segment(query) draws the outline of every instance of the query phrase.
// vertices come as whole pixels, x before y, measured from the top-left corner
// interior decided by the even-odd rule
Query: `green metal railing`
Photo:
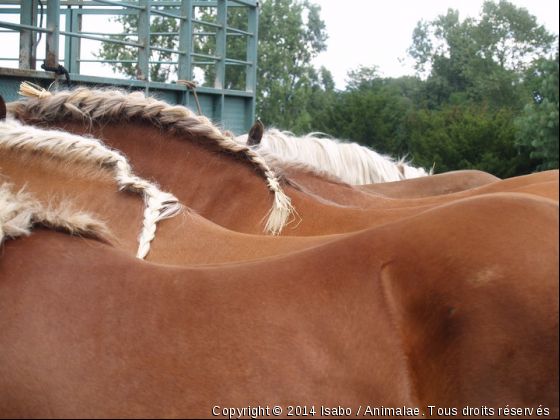
[[[73,80],[81,84],[114,85],[159,92],[168,101],[194,107],[188,86],[175,83],[160,83],[149,80],[150,66],[157,64],[177,65],[177,80],[194,80],[194,68],[201,66],[215,66],[215,77],[210,86],[197,88],[204,114],[225,125],[234,132],[247,132],[254,120],[256,84],[258,27],[258,2],[254,0],[168,0],[164,1],[142,0],[119,1],[109,0],[0,0],[0,29],[0,43],[3,33],[19,33],[19,57],[0,57],[0,61],[10,60],[18,62],[18,69],[0,68],[0,87],[4,96],[3,82],[10,79],[33,78],[46,83],[61,77],[37,70],[38,53],[37,48],[39,34],[45,37],[44,64],[48,69],[63,65]],[[133,34],[126,33],[112,34],[82,30],[82,20],[91,15],[108,16],[136,15],[138,19],[138,32]],[[89,40],[122,45],[138,49],[138,60],[119,60],[82,58],[82,40]],[[81,70],[81,63],[136,63],[136,80],[110,78],[84,74]],[[244,89],[229,89],[226,78],[228,66],[242,66],[246,68]],[[150,26],[153,15],[176,20],[178,32],[151,33]],[[241,37],[246,39],[246,59],[228,57],[228,37]],[[228,12],[230,8],[247,8],[247,29],[228,26]],[[206,54],[195,52],[195,39],[201,35],[215,37],[215,52]],[[173,36],[177,40],[175,49],[164,48],[154,45],[151,41],[152,36]],[[215,22],[205,21],[199,18],[198,8],[214,8]],[[172,54],[172,61],[157,61],[150,58],[153,51],[163,51]],[[13,23],[2,20],[2,15],[19,15],[20,23]],[[46,21],[45,27],[38,27],[42,16]],[[206,32],[195,31],[195,27],[205,27]]]

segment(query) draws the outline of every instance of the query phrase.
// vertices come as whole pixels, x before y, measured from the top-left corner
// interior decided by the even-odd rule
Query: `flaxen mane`
[[[159,221],[177,215],[183,208],[176,197],[168,193],[163,192],[156,186],[134,175],[126,158],[119,153],[109,149],[97,140],[69,134],[65,132],[53,130],[43,130],[30,126],[23,125],[15,120],[0,122],[0,149],[36,153],[67,162],[83,163],[92,166],[104,168],[111,171],[120,188],[143,196],[146,205],[142,230],[138,239],[139,243],[138,258],[144,259],[149,251],[151,241],[155,238],[156,226]]]
[[[8,111],[22,121],[49,121],[66,118],[81,119],[91,122],[141,120],[198,138],[211,141],[223,151],[244,158],[256,168],[267,181],[268,187],[275,195],[274,203],[265,229],[275,235],[280,234],[294,212],[290,198],[286,196],[281,187],[280,180],[264,159],[245,145],[239,144],[231,133],[221,131],[207,118],[198,116],[186,107],[169,105],[168,103],[147,97],[142,92],[128,93],[116,90],[90,90],[82,87],[75,90],[51,93],[42,89],[36,89],[27,84],[23,84],[21,93],[32,97],[27,99],[8,104]]]
[[[96,220],[89,214],[74,210],[70,203],[65,203],[58,208],[45,208],[39,202],[32,199],[30,195],[21,191],[16,193],[12,191],[10,183],[2,182],[0,186],[0,247],[5,240],[29,235],[33,225],[37,224],[58,230],[62,230],[71,234],[95,237],[103,239],[109,236],[109,231],[103,223]]]
[[[360,185],[385,182],[392,182],[425,176],[429,174],[422,168],[416,168],[409,165],[402,159],[399,163],[390,157],[381,155],[370,149],[355,143],[346,142],[328,138],[319,137],[320,133],[312,133],[304,137],[295,137],[292,133],[271,129],[266,131],[259,146],[254,148],[256,152],[263,156],[270,165],[276,155],[284,159],[284,166],[291,163],[300,165],[304,163],[337,177],[345,183],[352,185]],[[247,136],[241,136],[236,139],[243,144],[247,143]]]

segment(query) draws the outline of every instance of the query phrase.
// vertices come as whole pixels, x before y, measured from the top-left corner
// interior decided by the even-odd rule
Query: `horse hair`
[[[330,177],[333,176],[342,182],[352,185],[360,185],[385,182],[392,182],[429,175],[423,168],[415,168],[405,163],[404,159],[398,162],[388,156],[383,156],[368,148],[355,143],[351,143],[329,138],[318,137],[322,133],[311,133],[303,137],[295,137],[292,133],[280,131],[276,129],[268,129],[264,135],[260,145],[254,149],[270,164],[278,160],[278,155],[284,159],[281,165],[287,169],[289,165],[297,165],[304,170],[332,181],[337,182]],[[237,141],[243,144],[247,144],[247,135],[238,137]],[[307,168],[301,166],[305,163],[309,164]],[[325,177],[325,173],[332,175]]]
[[[33,225],[39,225],[67,232],[73,235],[81,235],[103,239],[111,235],[104,223],[97,220],[87,213],[75,210],[70,202],[63,202],[57,207],[45,207],[31,197],[31,195],[21,191],[13,193],[11,184],[5,182],[0,184],[0,247],[6,239],[12,239],[22,236],[28,236]]]
[[[91,90],[84,88],[78,88],[72,91],[48,92],[43,89],[34,89],[28,84],[23,84],[21,93],[32,97],[8,104],[8,111],[21,121],[41,122],[67,118],[78,119],[91,123],[95,122],[141,120],[163,127],[170,128],[194,137],[211,141],[223,151],[243,158],[255,167],[266,180],[269,190],[274,193],[275,198],[265,229],[275,235],[279,235],[287,224],[294,211],[290,198],[285,195],[277,176],[264,159],[245,145],[239,144],[232,133],[220,130],[208,118],[197,115],[186,107],[177,105],[173,106],[165,102],[146,96],[140,92],[127,93],[119,90]]]
[[[155,236],[157,222],[161,220],[173,217],[181,212],[183,208],[178,199],[171,194],[162,191],[155,185],[134,175],[126,158],[119,153],[109,149],[98,140],[72,135],[66,132],[54,130],[44,130],[22,124],[11,119],[5,122],[0,123],[0,149],[40,153],[70,162],[85,163],[110,170],[121,189],[143,195],[146,207],[144,214],[143,227],[138,239],[139,245],[137,257],[141,259],[145,258],[150,249],[150,245]]]

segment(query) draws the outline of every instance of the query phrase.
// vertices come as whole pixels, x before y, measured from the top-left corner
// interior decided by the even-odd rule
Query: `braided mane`
[[[155,185],[134,175],[126,158],[119,153],[109,149],[98,140],[72,135],[66,132],[51,130],[44,130],[22,124],[15,120],[0,122],[0,149],[28,152],[40,153],[48,156],[62,159],[67,162],[85,163],[89,165],[103,168],[111,171],[120,188],[143,196],[146,204],[144,215],[143,228],[138,239],[139,243],[138,258],[144,259],[149,251],[151,241],[155,238],[156,226],[159,221],[177,215],[183,208],[178,199],[171,194],[163,192]]]
[[[74,210],[70,203],[63,203],[56,209],[44,207],[23,191],[13,192],[11,184],[4,182],[0,184],[0,247],[5,240],[29,235],[33,224],[40,224],[55,229],[60,229],[74,235],[86,235],[101,238],[111,235],[104,224],[86,213]]]
[[[279,178],[262,157],[245,145],[239,144],[232,133],[222,131],[207,118],[199,116],[184,106],[172,105],[146,96],[140,92],[128,93],[118,90],[91,90],[84,88],[78,88],[72,91],[50,92],[33,88],[28,84],[22,86],[22,93],[30,98],[8,104],[8,110],[17,118],[23,121],[34,122],[52,121],[58,119],[81,119],[87,122],[114,122],[140,120],[211,142],[225,152],[242,158],[253,166],[266,179],[269,190],[274,193],[275,198],[265,230],[277,236],[289,222],[288,220],[294,211],[290,198],[286,196],[281,187]]]

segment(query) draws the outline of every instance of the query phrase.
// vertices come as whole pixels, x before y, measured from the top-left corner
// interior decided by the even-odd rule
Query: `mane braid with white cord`
[[[39,202],[32,199],[31,195],[21,191],[16,193],[12,192],[10,183],[0,183],[0,247],[6,239],[12,239],[22,236],[28,236],[33,225],[38,224],[58,230],[62,230],[75,235],[85,235],[102,238],[109,235],[109,231],[103,223],[93,218],[89,214],[73,210],[70,204],[66,203],[60,208],[56,209],[44,208]]]
[[[144,259],[150,250],[150,245],[155,236],[157,223],[164,219],[173,217],[181,212],[183,208],[178,199],[171,194],[163,192],[155,185],[134,175],[126,158],[119,153],[111,150],[98,141],[55,130],[43,130],[30,126],[26,126],[14,120],[0,122],[0,150],[5,149],[34,152],[38,152],[55,157],[63,158],[68,161],[95,164],[113,171],[117,183],[121,189],[142,194],[146,205],[144,213],[143,227],[138,239],[139,247],[137,255],[138,259]]]
[[[82,87],[72,91],[64,91],[52,93],[24,82],[21,87],[21,94],[31,98],[8,104],[8,111],[20,120],[31,121],[46,121],[67,118],[80,119],[90,123],[95,122],[141,120],[211,141],[223,151],[243,158],[252,164],[266,180],[269,190],[274,193],[274,201],[265,229],[275,235],[279,235],[285,226],[292,222],[296,213],[289,198],[284,192],[276,174],[262,157],[245,145],[238,143],[232,133],[222,131],[207,118],[196,114],[184,106],[173,106],[165,102],[150,98],[139,92],[127,94],[117,90],[90,90]]]

